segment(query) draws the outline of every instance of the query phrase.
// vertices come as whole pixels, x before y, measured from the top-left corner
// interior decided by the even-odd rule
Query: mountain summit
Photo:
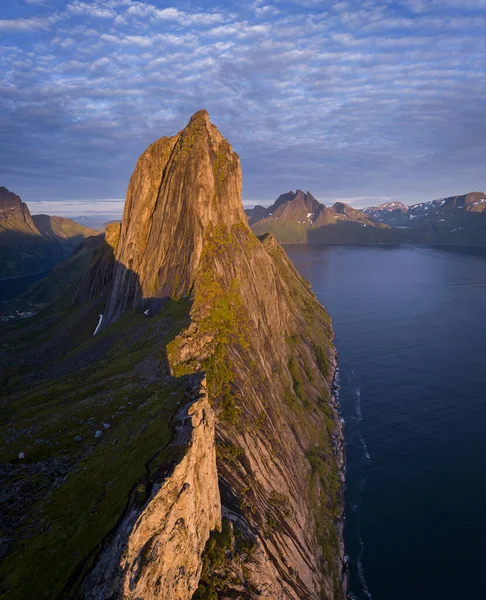
[[[119,244],[117,248],[113,291],[107,308],[106,325],[128,309],[139,304],[142,299],[186,296],[194,283],[195,272],[200,262],[204,236],[209,227],[219,225],[228,227],[245,221],[243,208],[240,200],[242,183],[239,159],[214,125],[210,124],[209,115],[204,109],[194,114],[186,128],[173,137],[163,137],[149,147],[139,159],[128,188]]]
[[[27,205],[23,202],[19,196],[0,185],[0,229],[15,231],[21,231],[28,235],[39,235],[39,232],[33,220]]]

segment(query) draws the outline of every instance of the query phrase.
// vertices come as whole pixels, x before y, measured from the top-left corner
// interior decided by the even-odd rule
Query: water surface
[[[344,418],[348,467],[346,497],[347,511],[346,545],[351,561],[351,590],[354,598],[366,600],[457,600],[486,597],[481,576],[485,553],[486,525],[484,514],[486,487],[486,255],[484,251],[419,247],[379,247],[295,245],[286,247],[289,256],[333,318],[339,361],[340,401]]]

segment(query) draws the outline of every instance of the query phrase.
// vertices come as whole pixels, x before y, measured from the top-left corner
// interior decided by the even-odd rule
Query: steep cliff
[[[200,558],[211,530],[221,527],[221,508],[217,474],[214,429],[214,415],[202,381],[200,397],[182,407],[174,418],[177,434],[173,446],[187,446],[186,453],[163,483],[155,487],[149,500],[142,510],[133,509],[126,513],[115,534],[99,558],[97,564],[84,581],[80,595],[88,600],[102,600],[115,597],[130,599],[174,598],[181,599],[191,598],[197,589],[202,567]]]
[[[340,574],[343,553],[338,522],[341,516],[339,468],[337,462],[340,428],[330,391],[334,360],[330,321],[273,238],[256,239],[246,224],[241,201],[241,175],[238,158],[203,111],[195,114],[186,129],[173,138],[161,138],[142,155],[132,176],[117,250],[113,286],[104,320],[106,327],[129,307],[140,305],[153,312],[164,298],[191,295],[190,326],[168,346],[169,362],[174,375],[206,372],[209,398],[216,410],[216,440],[218,451],[218,471],[225,515],[254,549],[246,565],[239,555],[228,564],[206,572],[202,588],[218,587],[220,596],[257,592],[264,598],[338,597],[341,592]],[[316,200],[303,198],[304,211]]]
[[[332,389],[335,361],[331,320],[271,234],[258,240],[248,227],[241,203],[241,173],[238,156],[201,110],[178,135],[153,143],[139,160],[130,181],[123,222],[108,229],[106,244],[90,253],[90,263],[71,302],[49,308],[19,333],[14,324],[4,335],[2,349],[18,341],[9,359],[3,386],[4,402],[12,411],[2,431],[9,444],[0,449],[10,465],[4,494],[14,497],[20,480],[32,486],[5,523],[6,556],[0,570],[3,580],[0,596],[17,600],[29,594],[38,598],[251,599],[343,599],[345,595],[342,494],[344,473],[343,438]],[[22,451],[29,459],[19,465],[10,453]],[[16,365],[24,365],[20,378]]]
[[[228,227],[244,221],[244,211],[239,198],[241,191],[241,178],[238,159],[227,142],[210,122],[206,111],[201,111],[194,115],[185,129],[173,138],[162,138],[150,146],[140,158],[130,181],[121,229],[120,243],[117,250],[113,289],[107,309],[105,325],[109,324],[128,308],[139,305],[142,299],[185,296],[189,293],[201,255],[205,230],[210,223]]]

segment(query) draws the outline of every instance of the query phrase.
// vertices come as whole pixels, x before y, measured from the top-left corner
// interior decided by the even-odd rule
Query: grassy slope
[[[164,347],[186,322],[188,304],[171,301],[155,319],[148,319],[142,314],[131,312],[96,338],[92,336],[97,320],[98,306],[74,307],[68,302],[49,307],[30,322],[6,326],[0,341],[3,358],[8,360],[1,383],[2,416],[0,423],[0,439],[5,440],[0,449],[3,485],[1,498],[4,509],[2,525],[7,536],[15,539],[0,567],[0,598],[19,600],[29,597],[50,599],[60,597],[67,581],[114,526],[123,513],[130,496],[132,503],[145,499],[152,475],[167,457],[165,449],[171,438],[169,422],[187,384],[168,376]],[[95,430],[103,430],[101,438],[94,438]],[[18,460],[18,452],[26,452],[26,459]],[[68,350],[56,354],[56,345]],[[73,440],[79,434],[81,442]]]
[[[34,215],[32,218],[38,229],[42,235],[56,241],[65,241],[69,243],[74,244],[87,237],[99,235],[99,231],[94,230],[77,223],[71,219],[63,217],[44,215]]]
[[[307,237],[308,225],[295,222],[289,222],[266,219],[263,221],[259,221],[252,226],[252,229],[255,235],[260,236],[268,233],[272,233],[280,243],[307,243]]]

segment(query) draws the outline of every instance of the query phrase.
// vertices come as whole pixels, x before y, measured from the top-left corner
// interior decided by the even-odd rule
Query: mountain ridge
[[[422,219],[430,215],[429,211],[436,212],[441,212],[448,209],[456,209],[474,212],[484,212],[486,209],[486,195],[482,192],[473,192],[465,194],[447,197],[435,200],[407,205],[402,203],[394,202],[388,202],[378,206],[365,208],[363,211],[375,220],[396,226],[410,223],[412,219]]]
[[[331,320],[271,234],[256,238],[247,224],[241,202],[241,170],[238,158],[204,112],[196,113],[185,130],[151,145],[138,161],[130,181],[122,224],[109,225],[103,246],[84,252],[87,264],[71,287],[27,324],[11,323],[3,334],[1,350],[8,361],[1,393],[13,407],[12,422],[2,431],[10,443],[0,449],[10,468],[3,494],[15,489],[18,476],[30,485],[28,494],[11,507],[10,523],[21,521],[29,536],[6,534],[8,553],[0,568],[3,584],[13,600],[33,594],[41,598],[159,598],[181,600],[212,598],[344,600],[346,593],[343,529],[344,444],[337,402],[332,389],[336,361]],[[29,470],[24,471],[11,452],[27,453]],[[55,487],[56,469],[62,456],[62,481]],[[38,505],[48,527],[39,527],[36,517]],[[32,423],[32,407],[42,405],[42,414]],[[16,368],[19,361],[26,366],[20,377]],[[35,339],[42,339],[41,347],[31,347]]]
[[[471,246],[486,246],[486,195],[481,192],[476,192],[410,205],[395,201],[386,202],[378,206],[359,210],[341,202],[337,202],[329,208],[318,202],[312,206],[313,214],[305,213],[301,199],[308,196],[315,200],[309,192],[305,193],[298,191],[281,195],[278,200],[279,206],[275,209],[276,203],[268,208],[258,206],[246,211],[251,228],[258,235],[267,232],[273,232],[281,243],[383,244],[404,244],[408,243]]]
[[[253,231],[258,235],[273,233],[280,243],[292,243],[321,242],[344,243],[381,241],[386,242],[388,238],[388,226],[374,221],[363,212],[353,208],[341,202],[334,203],[331,207],[327,207],[314,198],[310,192],[305,193],[298,189],[295,193],[291,191],[280,196],[273,205],[266,209],[260,206],[247,210],[246,213]]]

